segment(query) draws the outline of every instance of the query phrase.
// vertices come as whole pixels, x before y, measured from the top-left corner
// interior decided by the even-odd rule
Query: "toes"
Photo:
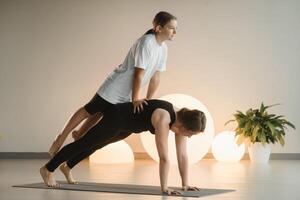
[[[60,184],[58,183],[50,183],[52,184],[48,184],[47,186],[53,188],[59,188],[60,186]]]

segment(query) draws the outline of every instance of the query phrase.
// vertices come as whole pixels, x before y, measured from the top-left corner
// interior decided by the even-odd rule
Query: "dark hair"
[[[169,13],[164,11],[160,11],[160,12],[156,14],[153,20],[153,23],[154,29],[155,27],[161,25],[159,26],[163,27],[169,22],[172,20],[177,20],[177,18],[173,15]],[[149,29],[145,34],[145,35],[148,34],[155,34],[155,30],[152,28],[153,29]]]
[[[182,124],[184,128],[190,131],[198,132],[202,132],[205,130],[206,124],[206,117],[204,113],[202,111],[194,109],[192,110],[185,108],[181,108],[177,113],[177,117]]]

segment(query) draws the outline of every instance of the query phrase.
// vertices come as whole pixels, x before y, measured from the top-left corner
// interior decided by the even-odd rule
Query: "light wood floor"
[[[190,166],[190,184],[205,188],[233,189],[237,191],[228,193],[204,197],[199,199],[222,200],[264,200],[268,199],[277,200],[300,200],[300,160],[271,160],[269,164],[252,164],[246,160],[236,163],[223,163],[212,160],[202,160],[198,164]],[[141,199],[146,200],[181,199],[183,200],[196,198],[169,197],[105,193],[52,190],[13,188],[11,185],[38,182],[42,182],[37,169],[47,160],[21,160],[0,160],[0,200],[72,200],[107,200],[130,200]],[[108,165],[90,164],[86,160],[73,169],[74,176],[78,181],[91,182],[116,183],[121,183],[151,185],[159,185],[158,170],[158,166],[154,161],[146,160],[138,160],[131,164],[122,164]],[[169,181],[169,185],[176,186],[180,186],[180,178],[176,166],[171,166]],[[59,180],[63,180],[63,176],[57,171],[54,176]]]

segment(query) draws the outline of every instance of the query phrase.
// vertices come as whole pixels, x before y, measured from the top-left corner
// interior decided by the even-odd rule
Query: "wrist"
[[[183,185],[182,188],[184,190],[188,189],[189,186],[187,185]]]

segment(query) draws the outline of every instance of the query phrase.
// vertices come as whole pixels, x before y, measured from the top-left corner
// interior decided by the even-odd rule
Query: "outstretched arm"
[[[148,103],[144,100],[146,99],[140,99],[141,87],[142,80],[145,72],[145,70],[141,68],[135,67],[134,77],[133,81],[132,90],[132,99],[134,110],[133,112],[136,113],[136,112],[138,113],[143,111],[143,104],[147,105]]]
[[[181,135],[176,134],[175,136],[176,148],[177,157],[178,165],[179,170],[182,181],[182,187],[188,186],[188,158],[186,150],[186,137]]]
[[[151,120],[153,125],[155,129],[155,139],[159,157],[159,172],[161,188],[161,191],[166,194],[171,195],[178,195],[182,193],[169,189],[167,185],[169,169],[170,164],[168,154],[168,139],[169,129],[170,117],[168,112],[162,109],[157,109],[157,110],[153,112]]]
[[[156,126],[156,135],[155,139],[158,152],[159,156],[159,173],[160,177],[161,189],[162,191],[166,191],[167,189],[167,184],[169,168],[170,162],[169,164],[168,149],[168,134],[165,133],[168,132],[168,127],[166,126],[162,123],[160,123],[160,124]]]
[[[187,137],[185,136],[180,135],[176,134],[175,136],[176,148],[177,157],[179,170],[182,181],[182,188],[184,191],[191,190],[197,191],[201,189],[200,188],[194,187],[189,186],[188,179],[189,170],[188,169],[188,159],[186,147],[187,139]]]
[[[148,87],[147,94],[146,98],[148,99],[152,99],[159,85],[160,81],[160,73],[161,73],[160,71],[156,71],[154,75],[152,77],[149,83]]]

